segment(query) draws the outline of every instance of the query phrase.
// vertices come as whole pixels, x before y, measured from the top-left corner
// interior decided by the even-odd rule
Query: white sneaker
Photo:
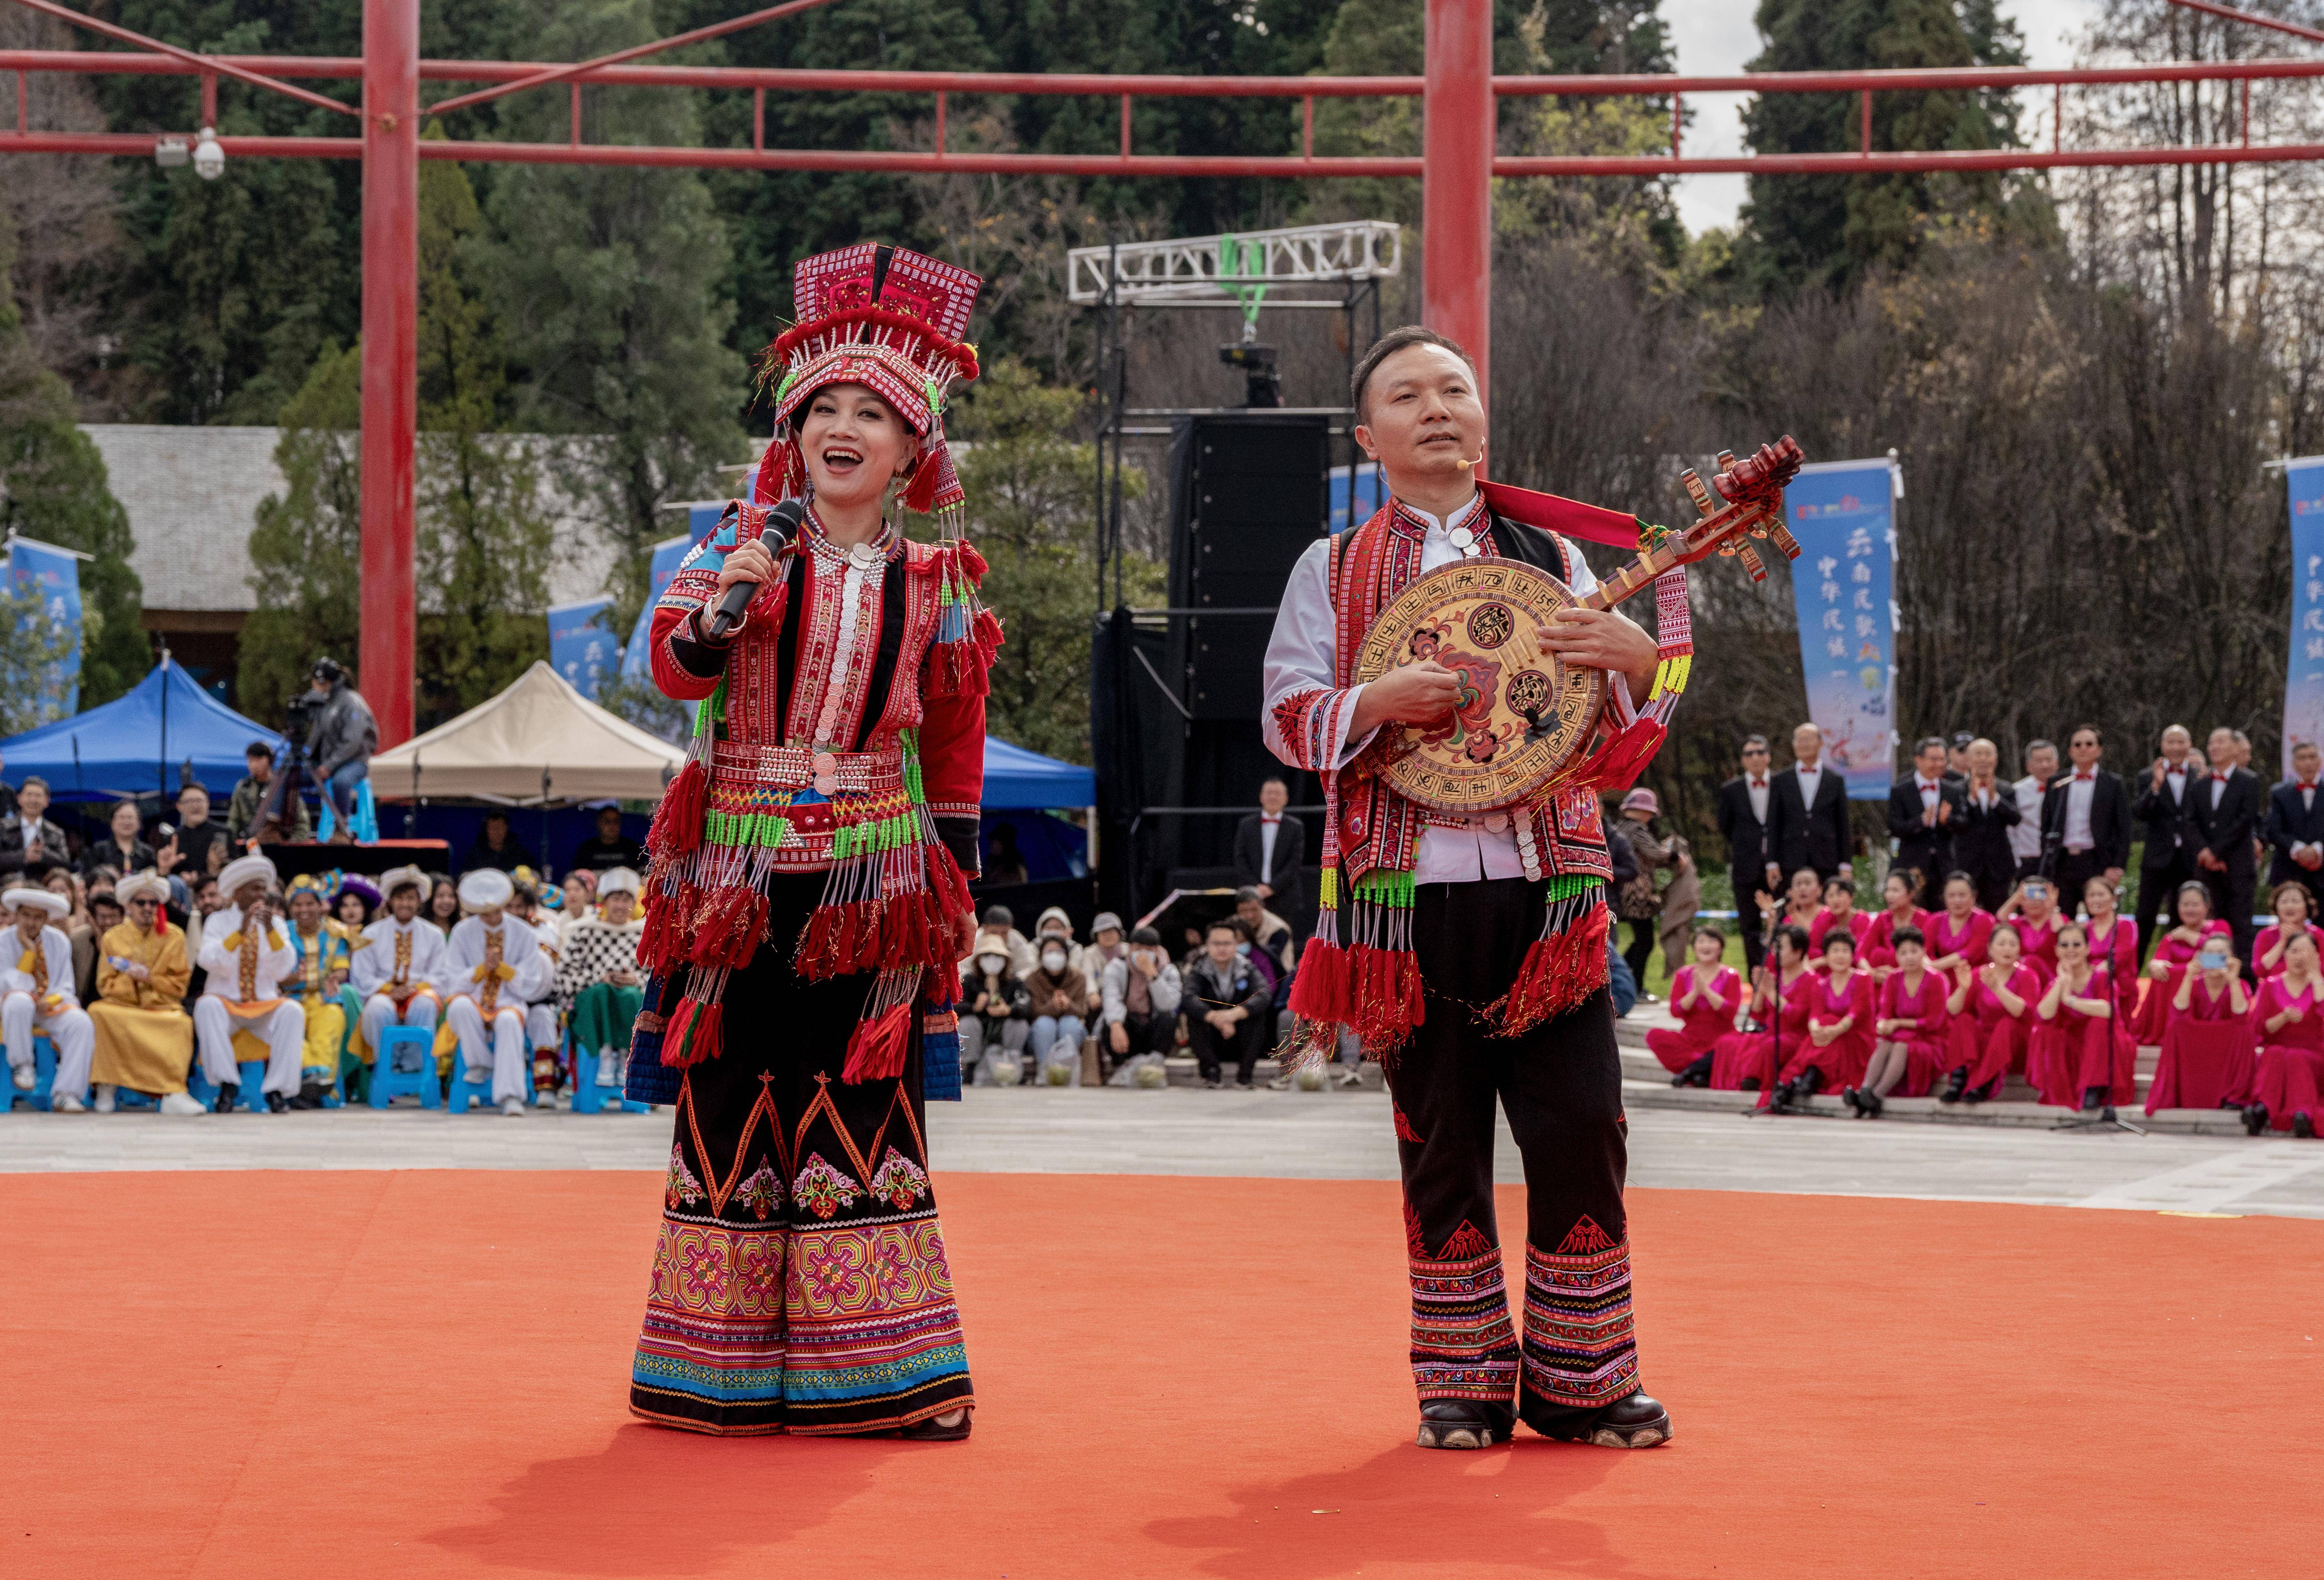
[[[619,1083],[618,1055],[610,1046],[602,1049],[599,1055],[595,1079],[599,1086],[613,1086]]]
[[[95,1111],[99,1113],[113,1113],[116,1107],[116,1088],[111,1085],[98,1085],[95,1090]]]
[[[1347,1067],[1335,1077],[1336,1085],[1342,1088],[1356,1087],[1361,1086],[1361,1078],[1357,1067]]]
[[[78,1113],[86,1112],[86,1106],[77,1095],[69,1093],[51,1096],[51,1112]]]
[[[500,1106],[503,1113],[511,1116],[520,1116],[524,1113],[525,1105],[522,1098],[512,1095],[503,1099]]]
[[[158,1109],[164,1115],[185,1116],[201,1115],[208,1112],[204,1105],[185,1093],[171,1093],[162,1095]],[[100,1099],[101,1105],[106,1099]]]
[[[29,1064],[12,1067],[12,1078],[14,1090],[29,1092],[35,1087],[37,1079],[35,1067]]]

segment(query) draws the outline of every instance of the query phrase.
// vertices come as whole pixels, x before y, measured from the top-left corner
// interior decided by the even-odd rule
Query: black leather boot
[[[219,1086],[215,1112],[223,1114],[234,1112],[239,1102],[239,1083],[228,1082]]]
[[[2270,1117],[2269,1113],[2264,1104],[2254,1103],[2245,1107],[2242,1112],[2242,1120],[2247,1135],[2255,1137],[2261,1135],[2268,1127]]]
[[[1514,1433],[1515,1413],[1511,1406],[1463,1400],[1434,1400],[1424,1403],[1416,1443],[1423,1448],[1464,1450],[1489,1447],[1498,1443],[1507,1443]]]
[[[265,1105],[270,1113],[279,1114],[286,1111],[286,1101],[281,1094],[272,1091],[263,1094]]]
[[[1969,1072],[1967,1065],[1958,1067],[1951,1072],[1941,1101],[1949,1104],[1959,1104],[1965,1096]]]
[[[1543,1434],[1558,1441],[1585,1442],[1594,1446],[1621,1448],[1646,1448],[1670,1441],[1674,1434],[1670,1415],[1658,1400],[1637,1391],[1591,1415],[1576,1418],[1571,1425],[1561,1424]]]
[[[2307,1111],[2302,1110],[2295,1113],[2292,1118],[2292,1134],[2299,1139],[2314,1139],[2316,1132],[2312,1118]]]

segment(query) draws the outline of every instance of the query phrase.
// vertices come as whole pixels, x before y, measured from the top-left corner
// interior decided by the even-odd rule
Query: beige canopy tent
[[[470,799],[519,806],[540,806],[601,799],[656,800],[684,762],[684,752],[586,699],[545,661],[537,661],[507,689],[471,710],[370,761],[373,792],[381,799]]]

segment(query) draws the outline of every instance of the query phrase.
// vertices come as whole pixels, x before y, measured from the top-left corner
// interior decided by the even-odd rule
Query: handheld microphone
[[[712,642],[724,642],[742,620],[749,604],[761,588],[759,583],[740,581],[731,585],[712,614],[703,633]],[[778,566],[795,545],[797,534],[805,522],[807,509],[803,502],[788,498],[773,507],[759,541],[775,540],[774,555]]]

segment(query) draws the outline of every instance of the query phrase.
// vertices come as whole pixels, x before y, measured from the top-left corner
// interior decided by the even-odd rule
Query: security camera
[[[180,136],[161,136],[156,141],[155,154],[157,165],[164,169],[179,168],[189,162],[189,152],[188,142]]]
[[[192,163],[198,176],[207,180],[214,180],[223,173],[226,156],[213,128],[205,127],[199,132],[192,155]]]

